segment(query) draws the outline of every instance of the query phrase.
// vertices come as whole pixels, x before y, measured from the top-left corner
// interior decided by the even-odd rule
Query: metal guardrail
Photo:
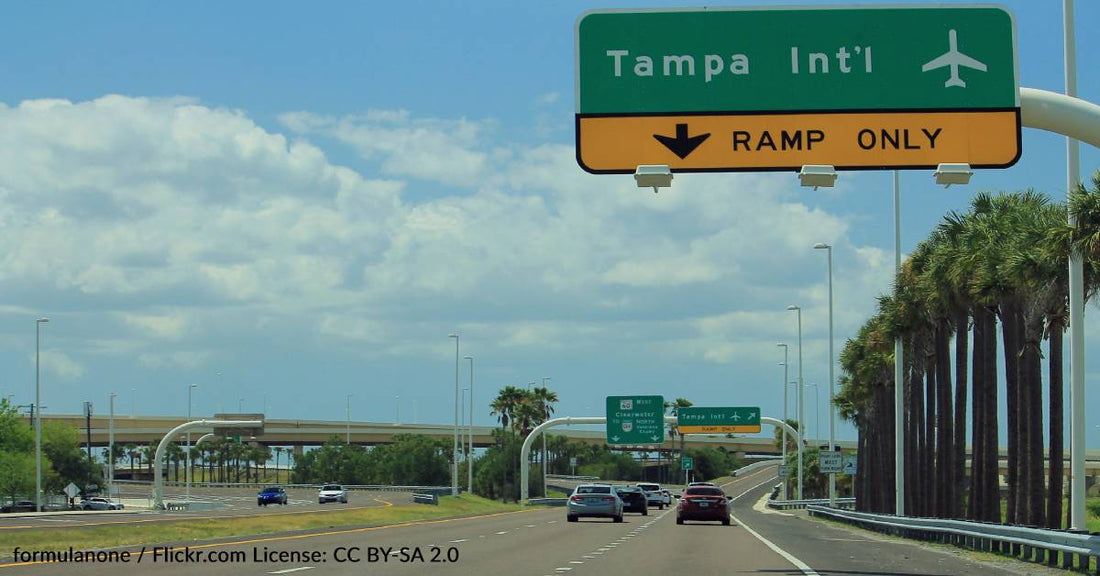
[[[578,480],[598,480],[601,479],[597,476],[566,475],[552,474],[548,474],[545,476],[549,479]]]
[[[782,501],[782,500],[769,499],[767,505],[769,508],[781,510],[800,509],[804,509],[810,506],[828,506],[830,502],[828,498],[823,499],[815,499],[793,500]],[[836,498],[837,508],[847,508],[854,507],[855,503],[855,498]]]
[[[412,501],[415,503],[438,505],[439,503],[438,495],[434,493],[414,493],[412,496]]]
[[[1061,552],[1061,567],[1073,569],[1075,556],[1078,569],[1088,570],[1092,557],[1097,558],[1097,573],[1100,574],[1100,534],[1095,534],[959,520],[907,517],[841,510],[811,504],[807,509],[811,516],[826,517],[880,532],[920,540],[941,542],[981,551],[1004,554],[1025,560],[1044,563],[1056,566]]]
[[[527,501],[531,505],[538,505],[558,507],[566,506],[569,498],[532,498]]]
[[[765,467],[780,463],[782,459],[777,457],[753,463],[733,471],[733,476],[736,477],[750,473]]]

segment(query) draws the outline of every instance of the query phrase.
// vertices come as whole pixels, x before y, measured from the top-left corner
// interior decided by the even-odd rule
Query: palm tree
[[[682,397],[678,397],[675,401],[665,401],[664,406],[667,415],[672,416],[677,416],[679,409],[693,406],[692,402]],[[672,440],[673,445],[675,445],[675,439],[678,434],[678,426],[674,425],[669,425],[669,435]],[[685,438],[680,434],[680,452],[681,458],[683,457]]]
[[[554,406],[559,400],[558,395],[547,387],[543,386],[534,388],[531,393],[534,401],[541,409],[540,420],[540,424],[549,420],[554,412]],[[546,437],[544,431],[543,436],[542,465],[544,470],[547,470],[547,464]],[[545,485],[543,489],[545,492]]]
[[[504,432],[512,422],[513,433],[515,428],[513,415],[522,402],[525,395],[524,390],[514,386],[507,386],[498,392],[498,396],[490,403],[491,415],[497,416],[502,425],[501,442],[502,454],[506,446]],[[507,483],[509,466],[502,466],[503,477],[502,482],[502,492],[503,500],[507,501]]]
[[[285,449],[277,446],[272,449],[274,453],[276,462],[275,463],[275,468],[276,472],[275,483],[278,484],[279,482],[279,462],[281,454],[283,453]]]

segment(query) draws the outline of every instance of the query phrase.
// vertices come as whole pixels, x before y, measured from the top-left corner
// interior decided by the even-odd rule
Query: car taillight
[[[615,499],[612,497],[604,497],[600,500],[607,502],[613,502]]]
[[[575,502],[579,502],[583,500],[583,498],[577,495],[575,495],[571,497],[570,500]]]

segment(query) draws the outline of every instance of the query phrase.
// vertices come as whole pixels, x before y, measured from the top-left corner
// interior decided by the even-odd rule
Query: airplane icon
[[[949,30],[949,51],[942,55],[922,65],[922,73],[947,66],[950,66],[950,77],[945,83],[945,87],[966,87],[966,83],[959,76],[959,67],[961,66],[985,72],[988,67],[983,63],[972,58],[958,51],[956,30]]]

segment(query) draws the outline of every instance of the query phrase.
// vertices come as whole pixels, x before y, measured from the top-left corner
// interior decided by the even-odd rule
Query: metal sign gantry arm
[[[606,417],[561,417],[549,420],[533,429],[524,441],[521,450],[520,460],[521,492],[521,501],[526,501],[529,497],[528,483],[530,470],[526,463],[530,456],[530,450],[534,440],[546,430],[553,427],[571,425],[600,424],[606,424]],[[761,415],[761,423],[783,428],[801,444],[802,440],[797,430],[781,420]],[[663,421],[667,424],[677,424],[677,416],[665,416]]]

